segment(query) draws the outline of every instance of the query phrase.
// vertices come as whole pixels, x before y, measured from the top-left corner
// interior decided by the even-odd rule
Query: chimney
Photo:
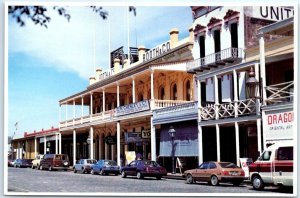
[[[96,69],[96,73],[95,77],[96,75],[96,80],[98,81],[101,73],[102,71],[102,69],[98,68]]]
[[[117,74],[120,70],[120,59],[116,58],[114,60],[114,73]]]
[[[171,49],[175,47],[176,47],[176,45],[178,42],[178,38],[179,30],[176,28],[174,28],[170,30],[170,47]]]
[[[90,85],[95,83],[96,81],[95,77],[90,77],[89,79],[89,83]]]
[[[130,60],[126,59],[124,61],[123,69],[130,67],[129,66],[129,61]]]
[[[192,25],[189,29],[189,42],[194,42],[194,36],[193,27]]]
[[[138,47],[138,60],[139,62],[143,62],[143,56],[145,53],[145,46],[142,46],[142,45]]]

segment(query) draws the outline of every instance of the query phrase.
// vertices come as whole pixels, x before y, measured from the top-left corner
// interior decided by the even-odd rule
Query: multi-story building
[[[268,80],[268,86],[275,83],[275,79],[281,82],[286,82],[280,77],[281,72],[286,71],[286,75],[290,78],[293,73],[292,67],[293,51],[289,46],[294,43],[292,38],[288,43],[280,43],[283,51],[285,46],[290,51],[286,52],[290,57],[281,54],[281,61],[285,57],[287,58],[285,62],[288,66],[274,72],[271,77],[264,72],[266,56],[269,61],[266,67],[269,71],[276,66],[271,63],[279,57],[273,58],[280,53],[274,49],[270,49],[273,59],[271,62],[267,54],[262,53],[259,49],[254,47],[258,42],[258,33],[264,34],[270,30],[262,27],[293,16],[293,9],[289,7],[256,6],[252,7],[197,6],[192,8],[194,19],[193,29],[195,34],[195,39],[193,51],[194,60],[187,64],[187,71],[197,74],[198,100],[198,116],[199,162],[210,160],[229,161],[239,163],[241,157],[256,159],[257,153],[262,151],[266,142],[265,135],[261,129],[265,129],[265,122],[262,122],[261,113],[265,114],[272,109],[266,105],[267,98],[266,91],[266,77]],[[261,54],[255,57],[250,53]],[[263,105],[261,110],[261,99]],[[262,87],[258,86],[262,82]],[[261,46],[260,50],[265,49]],[[266,44],[269,46],[273,44]]]
[[[110,159],[117,160],[119,165],[123,157],[130,151],[137,152],[143,155],[144,158],[150,158],[155,161],[159,154],[160,134],[161,128],[153,123],[153,110],[187,103],[194,100],[194,93],[193,89],[194,85],[193,74],[186,73],[186,62],[192,60],[193,36],[193,32],[186,38],[179,40],[177,28],[170,31],[170,40],[167,41],[151,49],[147,49],[143,46],[139,47],[136,54],[138,56],[129,60],[127,57],[133,56],[124,55],[121,48],[112,53],[113,60],[113,64],[109,70],[105,71],[97,68],[95,77],[90,77],[90,85],[83,91],[63,99],[59,101],[60,107],[60,118],[59,129],[61,133],[63,146],[61,152],[68,154],[73,162],[78,158],[89,157],[97,159]]]

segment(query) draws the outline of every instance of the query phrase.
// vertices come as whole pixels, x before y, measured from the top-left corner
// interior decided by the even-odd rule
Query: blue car
[[[92,165],[91,170],[91,174],[109,175],[110,174],[119,175],[120,173],[120,168],[115,161],[111,160],[99,160],[97,163]]]

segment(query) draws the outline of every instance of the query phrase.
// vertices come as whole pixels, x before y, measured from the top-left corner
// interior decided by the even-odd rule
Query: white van
[[[267,148],[257,160],[253,163],[249,165],[250,180],[255,190],[263,190],[265,185],[276,185],[289,186],[293,186],[293,141],[284,141],[280,142],[277,142]]]

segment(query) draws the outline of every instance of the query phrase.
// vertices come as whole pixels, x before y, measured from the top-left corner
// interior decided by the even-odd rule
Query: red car
[[[236,186],[239,186],[242,181],[246,179],[244,171],[239,167],[233,163],[229,162],[215,162],[211,161],[209,162],[205,162],[201,164],[198,168],[190,170],[188,170],[184,172],[184,176],[186,179],[186,183],[190,184],[199,181],[209,182],[211,185],[215,186],[219,184],[219,182],[229,182]]]
[[[166,169],[158,164],[157,162],[153,161],[140,160],[137,160],[133,161],[129,164],[128,165],[121,168],[121,177],[124,178],[128,175],[135,176],[139,179],[141,179],[144,177],[156,177],[158,180],[162,178],[162,176],[166,176],[168,174],[167,173]]]

